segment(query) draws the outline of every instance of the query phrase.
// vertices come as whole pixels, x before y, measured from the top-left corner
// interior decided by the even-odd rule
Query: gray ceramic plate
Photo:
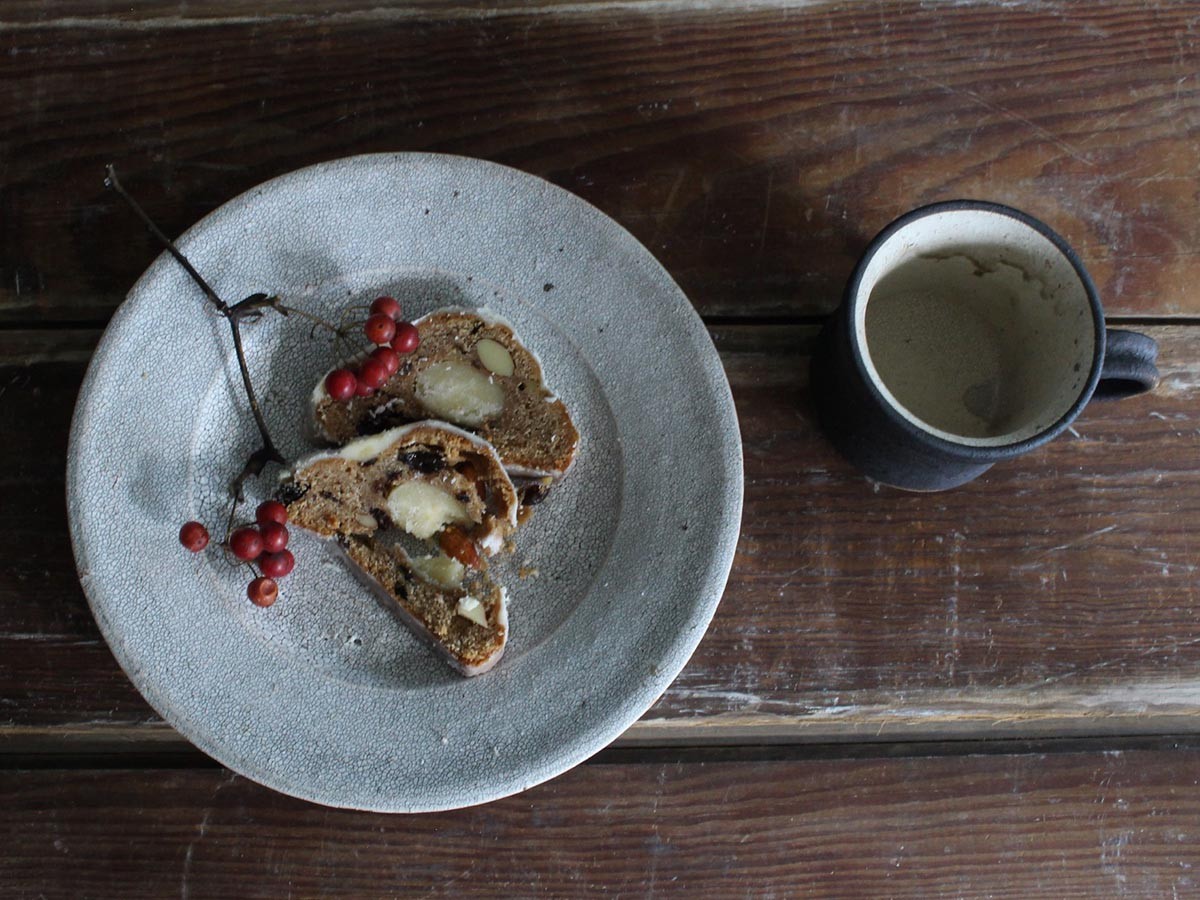
[[[478,160],[427,154],[357,156],[307,168],[267,182],[219,208],[180,238],[179,246],[227,301],[265,290],[327,318],[385,292],[399,297],[410,317],[443,305],[485,306],[505,316],[543,360],[548,381],[571,408],[583,437],[575,468],[518,536],[518,550],[503,574],[510,587],[511,641],[498,668],[476,679],[461,679],[397,623],[345,568],[335,549],[309,534],[292,535],[298,564],[272,609],[257,609],[244,598],[246,574],[227,564],[219,551],[190,555],[176,541],[181,522],[199,518],[218,536],[227,508],[226,486],[256,442],[226,328],[177,264],[164,254],[147,270],[113,318],[88,370],[73,421],[67,480],[71,530],[80,576],[99,625],[126,673],[164,719],[227,767],[283,792],[333,806],[388,811],[424,811],[471,805],[514,793],[561,773],[606,745],[645,712],[682,668],[705,631],[725,585],[738,533],[742,494],[741,443],[730,391],[710,339],[686,298],[653,256],[615,222],[571,194],[526,173]],[[274,316],[244,328],[251,368],[275,437],[289,459],[310,451],[308,405],[311,388],[336,357],[330,343],[297,321]],[[252,485],[247,513],[274,484]],[[520,564],[538,569],[536,577],[519,578]]]

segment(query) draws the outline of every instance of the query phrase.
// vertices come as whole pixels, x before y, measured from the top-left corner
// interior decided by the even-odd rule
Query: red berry
[[[287,546],[289,535],[288,529],[283,525],[276,522],[270,522],[260,526],[262,538],[263,551],[268,554],[277,553]]]
[[[229,538],[229,548],[234,555],[243,560],[250,561],[257,559],[263,553],[263,540],[259,532],[254,527],[243,527],[234,531]]]
[[[366,336],[372,343],[380,345],[388,344],[394,336],[396,329],[396,323],[391,317],[382,313],[376,313],[369,316],[364,326],[364,332]]]
[[[209,534],[204,525],[195,521],[189,521],[182,526],[179,535],[180,542],[184,547],[193,552],[202,551],[207,545],[209,541]]]
[[[247,590],[247,597],[256,605],[262,607],[270,607],[278,598],[279,592],[277,583],[271,577],[258,577],[249,583]]]
[[[399,369],[399,356],[391,347],[382,346],[377,348],[370,354],[370,358],[380,362],[385,366],[389,378]]]
[[[262,556],[258,561],[259,567],[264,575],[274,578],[283,577],[291,573],[294,568],[295,562],[293,554],[289,550],[283,549],[278,552],[268,553]]]
[[[355,396],[360,397],[369,397],[375,393],[375,388],[367,384],[361,380],[358,380],[356,386]]]
[[[398,320],[402,313],[400,302],[389,296],[379,296],[371,305],[370,310],[371,314],[383,314],[394,320]]]
[[[419,331],[411,322],[398,322],[395,327],[395,334],[391,342],[392,348],[399,353],[410,353],[416,350],[419,345]]]
[[[382,362],[373,358],[368,358],[361,366],[358,377],[359,381],[373,389],[377,389],[385,383],[389,376],[386,365]]]
[[[328,374],[325,380],[325,389],[333,399],[339,401],[347,400],[354,396],[357,386],[357,380],[353,372],[347,369],[336,369]]]
[[[286,524],[288,517],[287,507],[282,503],[274,500],[268,500],[258,506],[256,512],[256,521],[260,526],[270,523]]]

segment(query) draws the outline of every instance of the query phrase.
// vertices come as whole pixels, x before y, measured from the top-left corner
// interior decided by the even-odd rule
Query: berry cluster
[[[401,320],[402,311],[399,302],[388,296],[381,296],[372,303],[369,316],[364,324],[364,334],[371,343],[377,346],[355,371],[348,368],[339,368],[329,373],[325,380],[325,389],[334,400],[345,401],[357,396],[364,397],[372,395],[398,370],[400,364],[399,355],[415,352],[419,344],[418,329],[410,322]]]
[[[402,320],[402,306],[392,297],[380,296],[371,304],[370,313],[363,326],[364,335],[375,347],[356,369],[340,368],[330,373],[325,380],[326,391],[336,400],[343,401],[356,396],[370,396],[400,369],[400,355],[414,352],[419,345],[418,329],[410,322]],[[237,559],[257,565],[260,575],[252,580],[247,587],[247,597],[259,607],[269,607],[278,599],[279,589],[276,580],[291,573],[295,565],[294,556],[288,548],[287,509],[282,503],[273,500],[262,503],[256,510],[255,523],[234,529],[228,536],[225,547]],[[182,526],[179,535],[180,543],[191,552],[200,552],[209,545],[209,531],[200,522],[190,521]],[[466,552],[457,543],[452,547],[458,559]]]
[[[287,508],[279,501],[269,500],[260,504],[256,511],[256,524],[237,528],[229,535],[227,547],[234,556],[246,562],[256,562],[261,575],[250,582],[247,589],[248,598],[258,606],[269,607],[278,599],[279,589],[275,579],[284,577],[293,571],[295,564],[294,556],[288,548]],[[187,549],[197,553],[209,544],[209,532],[200,522],[189,521],[180,529],[180,542]]]

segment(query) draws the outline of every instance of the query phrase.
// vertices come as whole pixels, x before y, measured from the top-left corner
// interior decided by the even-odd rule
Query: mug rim
[[[938,213],[970,211],[986,212],[1005,216],[1033,229],[1049,240],[1071,265],[1084,289],[1092,314],[1095,337],[1091,369],[1078,397],[1061,417],[1036,434],[1012,443],[981,446],[955,442],[920,428],[898,412],[893,403],[882,394],[867,370],[865,362],[866,348],[860,343],[857,328],[849,327],[849,338],[853,352],[851,356],[858,375],[865,384],[870,395],[891,422],[911,436],[928,443],[942,452],[973,460],[996,460],[1016,456],[1042,445],[1060,434],[1075,419],[1090,400],[1100,380],[1105,349],[1106,330],[1103,309],[1096,287],[1080,258],[1063,237],[1042,221],[1013,207],[990,201],[959,199],[931,203],[911,210],[894,219],[873,237],[857,262],[846,287],[846,314],[851,327],[857,318],[862,281],[868,265],[881,248],[900,230],[918,220]]]

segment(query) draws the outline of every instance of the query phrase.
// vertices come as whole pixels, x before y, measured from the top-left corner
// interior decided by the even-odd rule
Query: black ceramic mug
[[[1106,329],[1097,290],[1077,256],[1060,236],[1041,222],[1013,208],[981,201],[951,201],[923,207],[900,217],[875,237],[857,264],[841,305],[824,328],[812,365],[812,389],[821,424],[840,452],[872,479],[900,488],[925,491],[951,488],[973,480],[997,462],[1033,449],[1064,431],[1093,396],[1124,397],[1150,391],[1158,382],[1156,342],[1140,333]]]

